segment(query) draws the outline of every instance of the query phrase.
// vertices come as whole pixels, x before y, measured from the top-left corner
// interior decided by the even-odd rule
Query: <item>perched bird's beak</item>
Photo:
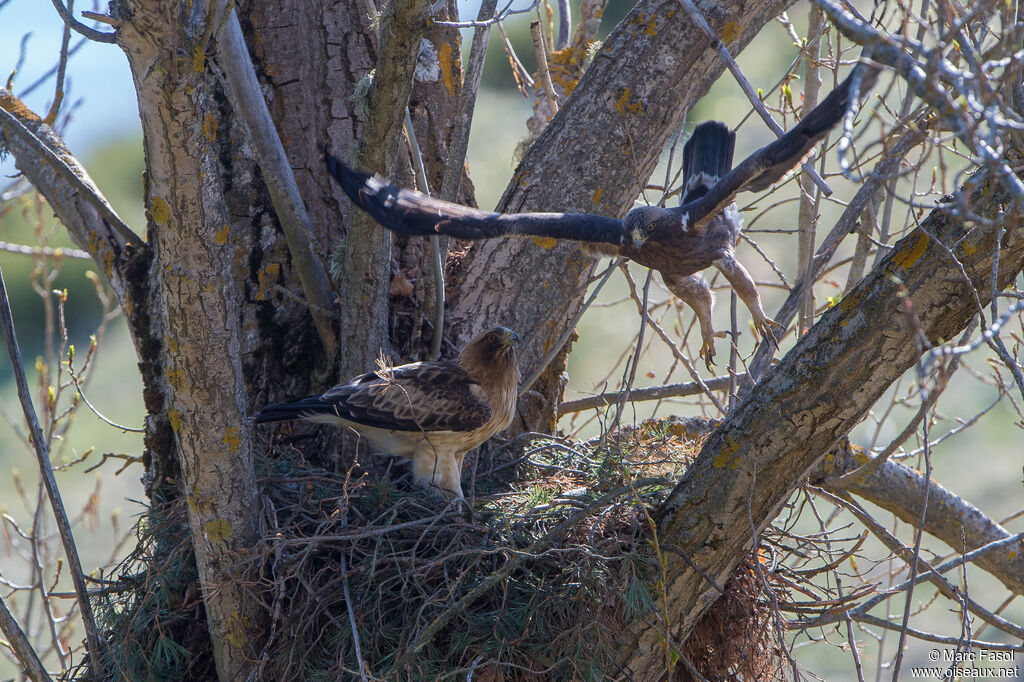
[[[505,334],[505,339],[506,345],[510,345],[517,344],[521,341],[521,337],[518,333],[511,329],[502,327]]]

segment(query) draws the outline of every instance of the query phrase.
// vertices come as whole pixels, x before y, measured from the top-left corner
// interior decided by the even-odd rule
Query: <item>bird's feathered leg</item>
[[[700,273],[680,278],[670,276],[662,273],[662,279],[666,286],[675,296],[693,309],[699,323],[702,339],[699,355],[705,360],[706,367],[711,370],[715,353],[714,339],[728,337],[725,331],[714,332],[712,317],[713,295],[708,284]]]
[[[777,347],[781,332],[785,330],[783,326],[768,317],[763,310],[757,288],[749,273],[739,261],[730,255],[714,261],[714,265],[728,280],[733,289],[750,311],[755,331]]]
[[[425,441],[422,446],[417,449],[413,456],[412,468],[415,481],[433,490],[447,491],[455,494],[456,500],[464,497],[461,485],[461,469],[453,452],[447,449],[436,448],[430,443]]]

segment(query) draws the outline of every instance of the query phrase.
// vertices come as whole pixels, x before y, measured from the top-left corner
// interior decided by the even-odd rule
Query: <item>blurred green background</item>
[[[70,119],[64,127],[65,138],[122,217],[140,233],[146,231],[141,200],[142,149],[133,89],[123,54],[114,46],[86,44],[69,65]],[[934,477],[999,519],[1020,508],[1021,444],[1020,415],[1004,400],[969,429],[934,448]],[[472,133],[468,164],[480,207],[493,208],[514,171],[514,149],[524,137],[532,105],[515,90],[498,31],[494,31]],[[84,474],[82,465],[57,475],[71,516],[90,510],[78,531],[85,570],[109,564],[119,537],[142,508],[141,465],[134,465],[115,476],[118,460],[93,473]],[[567,400],[616,388],[640,320],[622,274],[616,274],[578,326],[579,338],[569,359]],[[49,3],[13,0],[0,4],[0,72],[14,73],[13,91],[19,94],[55,64],[61,25]],[[141,428],[144,416],[135,354],[121,319],[108,328],[86,396],[110,421]],[[6,356],[0,367],[0,508],[26,528],[32,519],[17,491],[17,480],[34,501],[38,475],[29,450]],[[34,265],[30,257],[0,252],[0,262],[9,290],[29,380],[36,381],[35,359],[44,353],[44,305],[31,283]],[[949,430],[993,401],[997,395],[984,353],[975,353],[941,399],[935,433]],[[103,453],[141,454],[141,434],[122,432],[82,407],[65,441],[55,444],[55,463],[68,461],[95,447],[89,461],[95,463]],[[100,308],[86,274],[93,264],[65,258],[53,287],[70,291],[67,323],[71,339],[81,354],[99,321]],[[738,59],[753,86],[771,90],[799,52],[783,26],[772,22]],[[796,203],[790,200],[759,217],[748,234],[792,283],[796,277],[796,236],[759,230],[790,230],[796,223]],[[687,128],[712,117],[736,127],[751,108],[728,72],[688,116]],[[28,194],[15,199],[0,219],[0,241],[34,245],[40,231],[36,201]],[[641,355],[636,386],[691,380],[664,345],[655,340]],[[830,646],[798,648],[800,662],[825,680],[855,679],[849,656]],[[852,434],[855,442],[883,447],[913,415],[917,402],[870,419]],[[714,414],[707,402],[694,398],[626,407],[625,423],[652,416]],[[688,333],[691,351],[696,349],[692,312],[668,302],[654,312],[667,332],[675,337]],[[834,174],[828,178],[836,200],[823,202],[820,232],[828,230],[855,186]],[[15,538],[0,547],[0,574],[16,584],[29,578]],[[757,117],[745,121],[739,131],[736,154],[738,158],[773,138]],[[745,241],[737,254],[758,282],[777,282],[770,265]],[[527,17],[522,15],[505,24],[520,57],[533,69]],[[597,434],[602,422],[592,412],[563,418],[559,426],[583,437]],[[841,293],[846,275],[842,268],[815,289],[818,304]],[[45,206],[41,212],[48,246],[72,246]],[[730,290],[717,287],[716,327],[729,329]],[[739,351],[746,356],[753,348],[746,308],[739,306]],[[51,79],[26,98],[36,112],[45,112],[53,89]],[[769,316],[786,297],[781,286],[760,286]],[[628,11],[630,3],[615,1],[605,11],[603,33]],[[740,203],[760,210],[776,202],[778,197],[744,195]],[[789,13],[799,31],[806,24],[807,4],[799,3]],[[979,600],[994,583],[982,574],[970,587]],[[656,277],[652,286],[652,304],[670,300]],[[718,340],[719,369],[728,360],[727,340]],[[476,16],[476,3],[460,3],[461,16]],[[631,265],[634,280],[641,287],[647,272]],[[1004,616],[1023,620],[1024,612],[1014,604]],[[916,644],[911,657],[923,664],[926,649]],[[889,393],[907,395],[911,376]],[[9,157],[0,167],[8,178],[16,173]],[[1006,526],[1012,531],[1024,530],[1019,518]],[[830,170],[836,167],[834,152],[825,159]],[[10,671],[0,658],[0,678]],[[701,377],[710,374],[694,359]],[[784,196],[795,196],[793,182]],[[661,167],[652,181],[665,177]]]

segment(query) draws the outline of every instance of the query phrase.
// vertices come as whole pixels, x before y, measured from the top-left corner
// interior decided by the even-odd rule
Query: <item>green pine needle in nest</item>
[[[460,507],[431,496],[404,479],[354,468],[340,475],[312,466],[292,448],[258,463],[263,495],[263,539],[234,569],[266,611],[269,631],[259,658],[258,680],[296,679],[463,680],[471,671],[475,680],[596,680],[617,678],[616,648],[625,623],[636,617],[656,617],[660,597],[649,535],[650,511],[667,496],[699,445],[680,424],[655,423],[613,439],[581,444],[543,436],[466,463],[476,476],[464,482],[474,513],[467,521]],[[140,525],[140,550],[123,566],[122,577],[99,601],[99,615],[113,647],[104,669],[130,679],[213,679],[213,669],[184,511],[178,504]],[[749,566],[741,566],[722,599],[696,629],[681,653],[707,680],[766,679],[777,675],[780,655],[772,643],[770,608],[762,583]],[[675,672],[685,680],[689,674],[681,663]]]
[[[603,679],[615,676],[616,641],[628,619],[653,613],[658,596],[650,581],[649,510],[662,501],[694,454],[694,443],[680,429],[653,425],[633,435],[629,442],[577,444],[549,437],[528,441],[511,461],[508,451],[476,464],[474,483],[466,486],[474,511],[468,522],[452,507],[406,484],[364,474],[336,477],[306,468],[301,459],[285,456],[263,462],[268,533],[250,570],[253,591],[265,595],[274,630],[264,658],[267,678],[335,679],[362,674],[368,679],[463,679],[472,670],[477,679]],[[702,651],[716,653],[706,641]]]
[[[148,509],[136,525],[138,543],[135,549],[113,572],[119,577],[94,593],[93,605],[97,624],[107,645],[99,662],[106,679],[157,680],[216,679],[208,631],[184,504],[180,502],[171,504],[158,503]],[[81,680],[87,675],[88,666],[84,660],[72,676]]]

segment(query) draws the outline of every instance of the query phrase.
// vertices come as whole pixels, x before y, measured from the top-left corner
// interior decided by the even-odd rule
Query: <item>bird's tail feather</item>
[[[686,203],[695,199],[704,194],[712,184],[731,170],[735,143],[735,132],[723,123],[715,121],[708,121],[702,123],[695,128],[683,151],[684,194],[682,203]]]
[[[319,396],[312,396],[302,399],[269,405],[262,409],[254,418],[254,423],[265,423],[294,420],[317,415],[336,414],[335,409],[332,403],[324,400]]]

